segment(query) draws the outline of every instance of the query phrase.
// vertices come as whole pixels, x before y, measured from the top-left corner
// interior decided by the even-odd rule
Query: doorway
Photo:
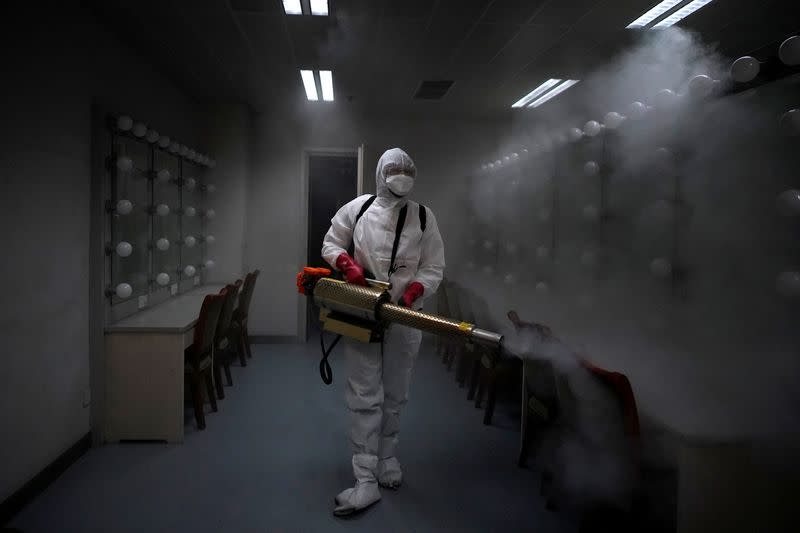
[[[359,175],[358,171],[359,161],[358,152],[337,154],[308,154],[308,225],[306,265],[316,267],[330,267],[321,256],[322,241],[330,226],[331,219],[340,208],[357,196]],[[306,317],[306,338],[319,335],[319,325],[314,306],[307,304]]]

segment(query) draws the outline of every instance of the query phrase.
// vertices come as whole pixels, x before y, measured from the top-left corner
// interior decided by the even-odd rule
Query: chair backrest
[[[459,287],[454,282],[449,282],[445,287],[449,314],[448,318],[460,320],[465,320],[461,315],[461,310],[458,298]]]
[[[194,336],[194,356],[199,359],[209,352],[213,344],[218,323],[224,301],[227,296],[227,289],[224,288],[220,293],[206,295],[204,299],[201,307],[198,321],[195,327]]]
[[[222,308],[216,332],[216,340],[218,341],[226,337],[227,337],[229,331],[237,296],[239,294],[242,284],[242,280],[236,280],[235,284],[229,284],[219,292],[226,291],[227,293]]]
[[[260,269],[246,275],[239,300],[239,304],[236,310],[237,315],[244,318],[248,316],[249,308],[250,303],[257,278],[260,273]]]

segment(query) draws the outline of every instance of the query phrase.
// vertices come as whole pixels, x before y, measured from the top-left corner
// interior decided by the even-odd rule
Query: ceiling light
[[[334,101],[334,97],[332,76],[332,72],[328,70],[324,70],[319,72],[321,85],[322,95],[324,101]]]
[[[318,101],[319,99],[315,81],[313,71],[309,70],[302,70],[300,71],[306,94],[308,101]]]
[[[510,107],[514,108],[518,108],[523,107],[527,104],[535,99],[554,86],[563,80],[557,79],[550,79],[542,84],[538,87],[526,95]]]
[[[672,26],[701,8],[711,2],[713,0],[695,0],[678,10],[671,15],[654,25],[652,29],[664,28]]]
[[[529,105],[528,107],[534,108],[541,105],[573,86],[579,82],[579,80],[566,80],[558,85],[554,89],[540,97]]]
[[[625,27],[629,29],[634,28],[643,28],[685,0],[664,0]]]
[[[310,7],[312,15],[326,16],[329,14],[328,5],[328,0],[310,0]]]
[[[300,0],[283,0],[283,4],[285,11],[287,15],[302,15],[302,11],[301,4]]]

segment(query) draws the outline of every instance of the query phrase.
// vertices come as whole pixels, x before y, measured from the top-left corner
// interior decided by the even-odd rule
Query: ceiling
[[[280,0],[94,0],[93,5],[99,17],[185,91],[200,102],[243,102],[261,114],[325,105],[369,113],[410,116],[500,117],[511,113],[510,104],[550,77],[580,79],[627,45],[634,34],[624,26],[658,2],[648,0],[330,0],[331,17],[285,16]],[[734,57],[757,50],[800,29],[800,2],[789,0],[717,0],[683,21],[680,25],[700,32],[706,42],[718,42],[721,53]],[[298,68],[333,69],[336,103],[306,102]],[[422,80],[455,80],[454,85],[442,100],[430,101],[412,99]]]

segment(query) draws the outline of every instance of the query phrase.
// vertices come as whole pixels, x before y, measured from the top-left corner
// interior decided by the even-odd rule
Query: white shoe
[[[379,501],[381,497],[377,482],[374,481],[370,482],[357,482],[355,487],[346,489],[338,494],[335,499],[337,505],[333,511],[335,516],[344,516],[362,510]]]
[[[353,469],[356,480],[356,485],[339,493],[335,498],[336,507],[333,512],[337,516],[344,516],[366,508],[380,500],[381,496],[375,474],[378,461],[376,456],[365,454],[355,454],[352,459]]]
[[[392,456],[379,461],[377,466],[378,480],[380,486],[387,488],[395,489],[399,488],[402,483],[402,471],[399,463],[396,457]]]

